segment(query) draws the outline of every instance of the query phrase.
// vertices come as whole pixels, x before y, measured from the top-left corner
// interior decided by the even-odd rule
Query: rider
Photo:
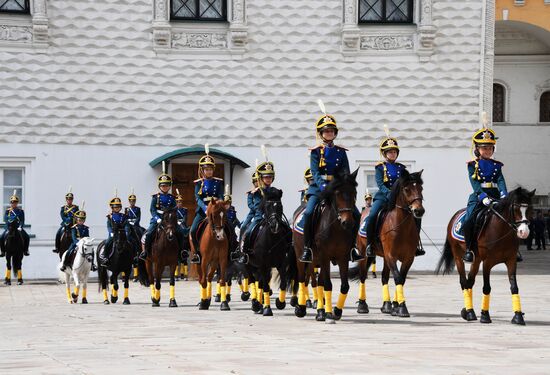
[[[311,263],[313,255],[311,248],[314,234],[311,222],[313,212],[320,199],[321,192],[324,191],[329,182],[333,180],[335,174],[339,171],[349,173],[349,164],[345,148],[334,145],[334,140],[338,134],[338,128],[334,116],[327,114],[323,114],[316,123],[316,127],[317,135],[321,141],[319,145],[310,149],[310,170],[313,177],[313,183],[309,185],[306,195],[308,201],[304,214],[304,244],[303,253],[299,260],[302,262]],[[364,258],[359,252],[355,243],[350,252],[351,260],[355,262]],[[360,215],[358,210],[354,205],[353,210],[353,215],[357,224],[353,233],[357,233],[359,225]]]
[[[255,211],[259,205],[261,201],[261,194],[258,187],[259,182],[258,175],[255,170],[252,175],[252,183],[254,187],[253,189],[247,192],[247,205],[249,209],[249,213],[247,215],[245,219],[241,224],[240,229],[240,234],[239,243],[247,228],[254,217]]]
[[[102,265],[106,267],[109,266],[109,254],[111,250],[114,235],[113,231],[113,227],[115,224],[123,228],[125,232],[128,240],[130,236],[129,232],[130,230],[128,220],[128,216],[124,213],[121,212],[122,208],[122,203],[120,197],[114,197],[109,203],[112,211],[107,216],[107,221],[108,237],[104,246],[99,253],[99,259]]]
[[[76,220],[76,224],[72,226],[71,230],[72,238],[72,242],[69,248],[66,252],[63,264],[60,270],[65,272],[66,267],[70,266],[69,260],[73,254],[76,249],[78,243],[81,239],[85,237],[89,237],[89,227],[84,224],[86,219],[86,212],[83,210],[78,210],[74,215]],[[91,271],[97,271],[97,268],[93,262],[92,258],[92,262]]]
[[[172,177],[166,173],[163,166],[163,173],[158,178],[158,182],[159,192],[153,195],[152,196],[150,207],[151,218],[150,225],[145,234],[145,246],[139,257],[144,260],[146,259],[151,250],[153,235],[157,228],[158,224],[160,224],[165,210],[176,207],[176,202],[174,196],[169,193],[172,183]],[[176,235],[180,250],[183,245],[183,239],[180,231],[176,231]]]
[[[208,146],[205,146],[206,154],[199,159],[198,179],[194,181],[195,185],[195,197],[197,204],[195,215],[190,231],[191,238],[195,251],[190,261],[192,264],[200,264],[201,260],[201,256],[199,246],[199,242],[196,236],[198,228],[200,222],[206,218],[207,205],[214,198],[223,199],[224,189],[223,180],[214,176],[215,166],[215,159],[209,155]]]
[[[378,163],[375,167],[375,177],[379,191],[375,194],[373,203],[368,216],[365,221],[363,229],[365,230],[367,238],[367,246],[366,251],[367,257],[375,257],[374,251],[372,245],[374,243],[376,219],[379,213],[389,201],[392,187],[397,180],[401,177],[402,171],[406,169],[406,166],[396,161],[399,155],[399,146],[396,138],[390,136],[388,128],[384,125],[386,136],[381,142],[379,147],[380,155],[386,160]],[[420,256],[426,254],[420,241],[414,256]],[[415,222],[417,227],[418,232],[420,232],[421,224],[421,220],[415,218]]]
[[[495,132],[484,123],[484,127],[473,134],[472,141],[472,146],[475,158],[467,163],[468,176],[474,192],[469,197],[466,212],[463,223],[463,229],[466,245],[466,251],[463,257],[463,260],[470,263],[474,261],[476,249],[476,237],[474,233],[474,212],[476,212],[484,206],[490,206],[492,202],[497,201],[508,194],[504,177],[502,171],[503,163],[492,159],[495,150],[496,138]]]
[[[300,201],[303,202],[307,202],[308,198],[307,195],[307,191],[308,189],[313,183],[314,182],[312,173],[310,168],[307,168],[304,173],[304,178],[306,183],[306,187],[298,191],[301,193],[301,197]]]
[[[60,240],[66,226],[71,227],[74,223],[74,217],[75,213],[79,210],[78,206],[73,204],[74,196],[70,188],[68,193],[65,195],[66,203],[60,210],[60,214],[62,221],[58,230],[55,237],[55,249],[51,250],[55,253],[59,253],[60,249]]]
[[[224,195],[224,200],[229,203],[229,207],[227,211],[227,219],[230,224],[231,224],[232,228],[240,228],[241,224],[237,217],[236,209],[235,208],[232,204],[232,198],[231,194],[227,193],[225,194]]]
[[[189,227],[187,224],[188,213],[188,209],[183,205],[184,201],[183,196],[180,194],[178,189],[176,189],[177,194],[176,197],[177,216],[178,232],[180,232],[183,238],[187,237],[189,234]],[[181,254],[185,259],[189,255],[187,250],[182,248],[181,250]]]
[[[367,190],[364,196],[365,204],[365,208],[364,206],[363,210],[370,210],[372,206],[372,202],[373,198],[372,194]]]
[[[130,224],[134,226],[139,229],[140,234],[146,230],[140,226],[141,215],[141,211],[140,207],[136,206],[137,196],[132,192],[128,197],[129,207],[126,207],[124,212],[127,216]]]
[[[18,207],[19,202],[19,198],[16,194],[15,190],[13,194],[10,198],[10,207],[6,209],[4,216],[5,229],[0,238],[0,257],[5,256],[5,238],[7,234],[8,230],[8,224],[16,221],[18,222],[18,226],[17,230],[21,232],[24,241],[24,245],[23,252],[25,256],[29,256],[29,244],[30,238],[26,231],[23,229],[24,225],[25,217],[23,209]]]

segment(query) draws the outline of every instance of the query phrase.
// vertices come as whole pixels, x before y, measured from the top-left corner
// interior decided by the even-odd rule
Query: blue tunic
[[[74,215],[79,209],[78,205],[74,205],[68,206],[69,205],[65,205],[61,207],[60,212],[60,216],[62,220],[60,224],[61,226],[66,225],[72,225],[74,222]]]
[[[150,207],[151,219],[151,224],[156,225],[157,219],[161,219],[163,215],[163,211],[170,208],[176,207],[176,202],[174,197],[172,194],[159,192],[159,193],[152,195]]]
[[[140,207],[136,206],[132,207],[126,207],[125,210],[125,214],[127,215],[128,219],[134,221],[134,225],[139,226],[140,226],[141,215],[141,211]]]

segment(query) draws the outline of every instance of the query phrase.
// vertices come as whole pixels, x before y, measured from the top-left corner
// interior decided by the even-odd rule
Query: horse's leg
[[[7,285],[11,285],[11,268],[12,270],[11,263],[11,255],[7,254],[6,255],[6,267],[4,284]]]
[[[318,270],[317,274],[313,268],[313,271],[311,277],[312,280],[317,278],[317,290],[318,300],[316,309],[317,309],[316,317],[316,321],[325,321],[326,317],[325,304],[324,305],[325,300],[324,293],[324,276]]]
[[[69,304],[75,303],[73,301],[73,299],[71,293],[71,289],[70,282],[71,276],[67,272],[63,272],[65,273],[66,291],[67,300]]]
[[[325,302],[324,300],[326,315],[326,323],[331,324],[335,324],[335,316],[333,312],[332,297],[332,283],[330,277],[330,262],[327,258],[327,260],[321,263],[321,272],[323,276],[324,292],[324,296]]]
[[[305,290],[306,286],[305,281],[306,277],[306,273],[308,265],[304,263],[297,260],[297,280],[293,281],[298,283],[297,299],[295,309],[295,315],[300,318],[306,316],[306,299]],[[293,289],[293,294],[294,292],[295,286]],[[291,302],[292,305],[292,299]]]
[[[103,303],[106,305],[110,303],[108,299],[108,295],[107,290],[109,282],[108,274],[108,270],[105,267],[101,266],[99,268],[99,272],[101,272],[103,276],[101,278],[101,286],[103,298]]]
[[[480,323],[492,323],[489,312],[490,300],[491,287],[490,282],[490,274],[493,264],[489,264],[486,260],[483,266],[483,291],[481,312]]]
[[[217,269],[216,265],[212,265],[209,270],[207,277],[207,296],[208,306],[210,306],[212,297],[212,283],[216,269]]]
[[[123,277],[124,287],[124,296],[123,303],[124,305],[128,305],[130,304],[129,295],[129,284],[130,274],[132,270],[132,265],[131,262],[128,268],[128,272],[125,272]]]
[[[13,258],[16,259],[14,266],[14,268],[16,272],[18,282],[17,283],[18,285],[22,285],[23,284],[22,271],[22,265],[23,255],[20,256],[22,257]]]
[[[111,281],[110,279],[111,287],[111,303],[116,303],[118,299],[118,291],[119,287],[118,282],[118,273],[113,272],[111,276]]]
[[[414,260],[414,258],[411,258],[402,263],[399,272],[400,274],[401,286],[399,289],[396,285],[398,307],[396,311],[396,315],[400,317],[410,317],[406,304],[404,294],[404,286],[406,282],[407,275]]]
[[[72,298],[74,303],[77,303],[81,285],[79,272],[76,270],[72,270],[73,279],[75,284],[74,292],[72,294]],[[75,264],[76,264],[76,262],[72,263]]]
[[[86,304],[88,303],[87,298],[87,283],[89,275],[89,270],[88,273],[84,275],[82,285],[82,297],[81,302],[82,304]]]
[[[344,259],[339,262],[339,271],[341,283],[340,292],[337,303],[336,307],[334,309],[334,316],[336,320],[340,320],[342,316],[343,310],[349,289],[348,272],[349,264],[348,259]]]
[[[394,307],[391,312],[392,316],[409,317],[408,313],[404,314],[400,314],[399,311],[400,308],[405,302],[403,290],[403,284],[404,280],[400,271],[397,265],[397,261],[395,258],[388,256],[388,265],[391,271],[395,284],[396,288],[395,293],[395,297],[394,301],[398,302],[396,307],[394,303]]]
[[[176,264],[171,264],[170,267],[170,277],[169,284],[170,294],[169,307],[177,307],[177,305],[175,297],[175,288],[176,274],[175,272],[178,267],[178,266],[177,262]]]
[[[390,270],[388,262],[385,258],[381,277],[382,289],[383,304],[381,308],[381,312],[387,314],[391,314],[392,310],[392,305],[390,296],[389,283]]]
[[[275,299],[276,308],[280,310],[284,309],[286,305],[286,294],[288,282],[288,276],[287,274],[285,265],[282,265],[276,268],[279,274],[280,279],[279,290],[279,294],[278,298]]]
[[[270,287],[271,273],[271,269],[272,268],[268,267],[262,272],[263,276],[262,279],[264,280],[262,281],[263,287],[263,294],[264,298],[263,305],[263,316],[273,316],[272,310],[270,306]]]
[[[323,294],[319,295],[318,290],[318,284],[316,276],[316,272],[317,273],[313,267],[311,267],[312,271],[310,278],[309,277],[313,293],[313,300],[314,298],[313,307],[315,309],[317,309],[319,298],[323,298]]]
[[[154,304],[155,308],[160,306],[161,294],[161,286],[162,272],[164,268],[161,264],[160,259],[156,259],[158,261],[153,264],[154,272],[154,281],[155,295],[155,299],[156,303]]]
[[[514,316],[511,323],[521,325],[525,325],[525,323],[522,312],[518,285],[517,284],[516,273],[517,263],[516,254],[515,250],[512,257],[505,263],[507,267],[510,286],[512,297],[512,301]]]
[[[474,321],[478,319],[473,308],[473,287],[475,283],[475,278],[479,270],[480,264],[480,257],[476,257],[470,268],[468,275],[464,284],[463,294],[465,307],[461,310],[461,317],[465,320],[470,321]]]
[[[366,290],[365,281],[367,277],[368,269],[368,259],[359,262],[359,275],[360,279],[359,290],[357,313],[361,314],[365,314],[369,312],[368,305],[366,302]]]
[[[226,281],[227,275],[228,257],[224,250],[220,255],[220,258],[218,272],[218,280],[220,287],[220,297],[221,301],[220,310],[225,311],[229,311],[230,309],[228,302],[228,291],[229,287]]]

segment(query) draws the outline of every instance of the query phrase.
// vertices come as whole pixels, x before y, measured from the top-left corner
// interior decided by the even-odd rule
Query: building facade
[[[124,199],[133,187],[145,212],[161,166],[151,162],[165,155],[182,188],[192,180],[198,157],[184,150],[206,144],[232,157],[218,159],[227,182],[232,178],[232,193],[240,218],[246,214],[245,192],[250,188],[251,171],[232,159],[253,166],[257,158],[261,160],[260,145],[265,144],[276,167],[276,185],[284,190],[283,204],[288,217],[297,208],[304,169],[308,166],[308,147],[315,145],[314,123],[320,115],[316,102],[320,97],[339,123],[338,144],[348,148],[352,168],[360,168],[358,207],[366,186],[373,190],[373,165],[379,160],[378,145],[386,122],[401,144],[400,160],[414,171],[424,169],[426,209],[424,229],[440,248],[448,220],[455,211],[465,205],[470,189],[466,169],[472,132],[479,126],[481,113],[492,109],[495,5],[493,0],[454,1],[450,0],[210,0],[206,1],[180,0],[10,0],[28,8],[28,12],[0,12],[0,164],[4,205],[13,187],[21,190],[32,240],[31,257],[24,260],[27,277],[55,277],[55,256],[50,252],[64,195],[71,184],[78,205],[84,200],[92,236],[99,239],[106,237],[105,216],[115,188]],[[440,253],[423,237],[429,254],[416,260],[415,269],[433,269]],[[500,134],[504,146],[508,135]]]

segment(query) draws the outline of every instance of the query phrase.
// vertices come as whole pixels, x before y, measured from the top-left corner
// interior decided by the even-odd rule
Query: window
[[[227,21],[227,7],[226,0],[171,0],[171,19],[176,20],[188,20],[211,21]]]
[[[371,195],[372,194],[373,198],[374,196],[378,191],[379,190],[375,179],[375,171],[373,170],[368,170],[370,171],[366,171],[366,187]]]
[[[505,104],[506,94],[504,85],[495,83],[493,85],[493,122],[505,122]]]
[[[21,13],[29,14],[30,12],[29,0],[0,0],[0,12]]]
[[[20,198],[20,207],[23,207],[23,190],[24,168],[0,168],[0,184],[2,187],[2,212],[9,206],[9,202],[10,198],[13,194],[14,190],[16,191],[16,195]]]
[[[541,95],[540,102],[540,122],[550,122],[550,91],[546,91]]]
[[[359,0],[359,23],[413,23],[413,0]]]

